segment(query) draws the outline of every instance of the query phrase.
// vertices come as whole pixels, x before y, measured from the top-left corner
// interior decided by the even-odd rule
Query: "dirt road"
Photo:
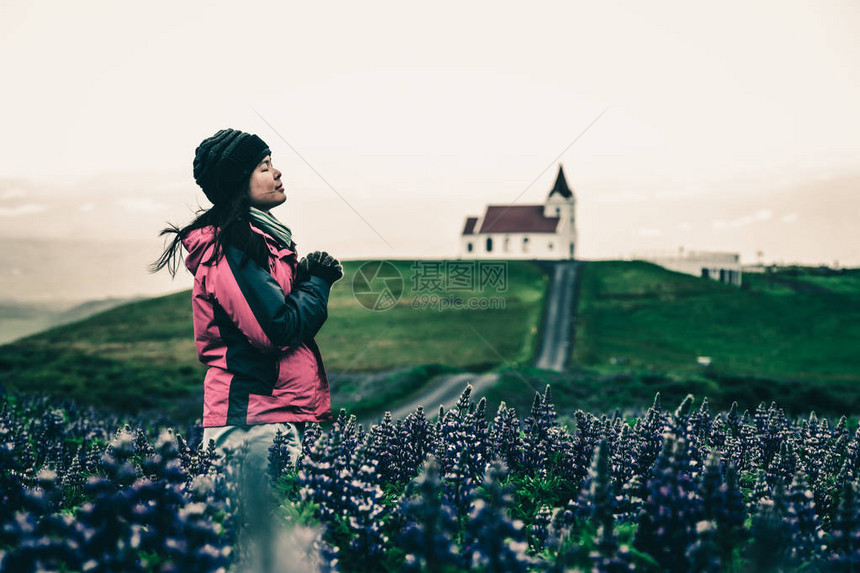
[[[572,350],[573,330],[577,300],[577,286],[578,273],[581,263],[577,261],[566,261],[556,263],[554,270],[554,277],[545,307],[541,347],[535,366],[542,369],[563,371]]]
[[[455,405],[460,395],[469,383],[472,387],[472,396],[479,396],[498,381],[498,375],[493,373],[482,374],[464,373],[466,374],[444,375],[436,378],[425,389],[410,397],[406,402],[395,406],[390,410],[393,419],[403,419],[419,406],[423,407],[428,418],[437,414],[441,404],[447,410]],[[367,417],[358,421],[367,427],[380,421],[383,415]]]

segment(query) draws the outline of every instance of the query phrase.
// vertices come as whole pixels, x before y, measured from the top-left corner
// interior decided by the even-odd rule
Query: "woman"
[[[329,384],[315,336],[326,319],[330,287],[344,275],[341,264],[325,252],[314,252],[298,262],[292,233],[268,211],[286,200],[280,171],[273,166],[269,148],[258,136],[227,128],[204,140],[196,149],[193,170],[194,178],[213,205],[181,230],[173,225],[161,231],[160,236],[173,233],[175,237],[152,268],[154,272],[166,266],[174,277],[181,246],[187,250],[185,265],[195,277],[192,293],[193,321],[198,358],[210,367],[204,379],[203,432],[204,445],[213,440],[220,453],[248,444],[246,463],[261,471],[266,469],[269,448],[278,429],[289,437],[294,462],[300,454],[304,423],[331,419]]]

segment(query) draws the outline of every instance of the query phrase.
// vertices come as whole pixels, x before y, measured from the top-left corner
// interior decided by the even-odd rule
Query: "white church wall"
[[[569,248],[568,244],[559,234],[545,233],[493,233],[461,236],[461,241],[459,258],[530,259],[566,259]],[[487,238],[492,239],[492,250],[487,250]],[[468,250],[471,242],[472,249]]]

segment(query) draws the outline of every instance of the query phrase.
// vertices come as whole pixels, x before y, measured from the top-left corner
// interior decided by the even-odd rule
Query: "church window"
[[[556,215],[559,216],[560,216],[560,207],[556,207]]]
[[[492,238],[488,237],[486,240],[486,251],[488,252],[492,252],[493,244]]]
[[[467,251],[471,253],[473,250],[473,244],[472,242],[468,242],[467,245]]]
[[[551,251],[553,248],[553,243],[551,242],[548,243],[548,247]]]
[[[528,247],[529,241],[528,237],[524,237],[523,240],[523,244],[522,251],[524,252],[528,252]]]

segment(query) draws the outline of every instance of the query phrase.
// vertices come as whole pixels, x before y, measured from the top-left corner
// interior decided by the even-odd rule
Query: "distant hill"
[[[29,335],[57,326],[76,321],[120,305],[140,299],[139,296],[129,298],[109,298],[81,303],[62,301],[51,301],[38,303],[15,301],[0,301],[0,344],[4,344]]]
[[[144,297],[131,297],[129,298],[111,298],[89,301],[76,305],[61,313],[56,319],[56,325],[64,324],[86,318],[93,315],[121,305],[144,299]]]

